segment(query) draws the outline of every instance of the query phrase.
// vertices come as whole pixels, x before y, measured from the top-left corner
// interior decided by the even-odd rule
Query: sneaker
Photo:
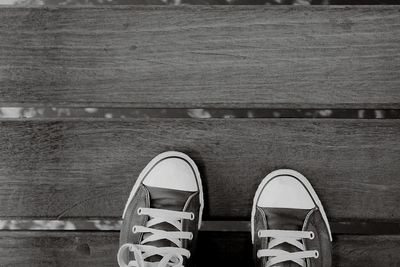
[[[203,193],[200,175],[198,169],[193,160],[183,153],[171,151],[160,154],[151,161],[140,174],[133,188],[123,213],[123,222],[120,234],[120,246],[117,257],[119,267],[151,267],[190,266],[192,259],[191,254],[194,253],[198,230],[201,224],[203,205]]]
[[[273,172],[267,175],[257,189],[254,199],[251,217],[251,232],[256,264],[256,267],[331,267],[331,242],[332,240],[330,228],[325,211],[317,195],[308,180],[302,175],[296,171],[281,169]]]

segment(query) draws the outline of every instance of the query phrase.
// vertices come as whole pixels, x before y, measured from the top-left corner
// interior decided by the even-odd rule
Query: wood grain
[[[400,120],[280,119],[237,119],[233,120],[215,119],[200,120],[188,119],[78,120],[0,120],[0,216],[10,218],[26,217],[33,218],[120,218],[126,200],[138,174],[151,159],[159,153],[168,150],[176,150],[188,153],[198,164],[203,177],[206,197],[205,219],[249,219],[253,195],[259,183],[267,173],[278,168],[291,168],[299,171],[308,177],[325,205],[329,218],[334,221],[353,219],[398,221],[400,217],[399,201],[400,179]]]
[[[79,106],[147,107],[252,107],[313,108],[324,107],[347,108],[400,108],[400,15],[398,6],[342,7],[241,7],[143,7],[126,6],[122,7],[66,8],[0,8],[0,105],[22,105],[29,106],[52,105]]]
[[[63,266],[117,266],[116,255],[118,248],[118,232],[12,232],[0,232],[0,257],[2,261],[2,266],[7,267],[32,266],[30,267]],[[400,236],[360,236],[350,235],[348,236],[334,236],[334,267],[357,267],[400,266]],[[250,237],[248,233],[225,234],[221,233],[200,233],[198,243],[198,266],[252,266],[252,250]]]

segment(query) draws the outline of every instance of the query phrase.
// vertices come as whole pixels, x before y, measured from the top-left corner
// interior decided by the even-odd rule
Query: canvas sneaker
[[[308,180],[301,174],[292,170],[281,169],[268,174],[261,183],[258,188],[255,195],[252,209],[251,220],[251,232],[256,264],[256,267],[268,267],[272,266],[277,267],[331,267],[331,245],[332,237],[326,214],[320,200]]]
[[[151,267],[190,266],[193,258],[191,254],[194,253],[198,230],[201,224],[203,205],[203,191],[199,171],[193,160],[183,153],[171,151],[160,154],[151,161],[140,174],[134,185],[123,213],[123,222],[120,234],[120,246],[117,257],[119,267]]]

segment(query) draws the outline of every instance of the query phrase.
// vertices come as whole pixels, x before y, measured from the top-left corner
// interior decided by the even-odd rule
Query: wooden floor
[[[244,118],[202,116],[207,110],[226,109],[296,109],[322,109],[327,115],[331,109],[368,110],[400,109],[400,6],[338,7],[253,7],[245,6],[223,7],[124,7],[62,8],[0,8],[0,107],[70,108],[91,108],[156,109],[162,112],[172,109],[196,109],[200,116],[145,116],[133,118],[97,118],[73,116],[0,119],[0,251],[0,266],[117,266],[115,258],[118,247],[118,225],[124,204],[139,172],[153,156],[166,150],[178,150],[188,153],[200,167],[206,194],[205,221],[209,227],[200,233],[198,266],[252,266],[252,249],[247,224],[254,192],[264,175],[277,168],[293,168],[307,176],[320,196],[334,229],[334,266],[400,266],[400,119],[328,118],[298,118],[253,117],[251,112]],[[61,227],[54,227],[49,220],[59,220]],[[101,222],[87,228],[89,221]],[[232,221],[227,224],[213,221]]]

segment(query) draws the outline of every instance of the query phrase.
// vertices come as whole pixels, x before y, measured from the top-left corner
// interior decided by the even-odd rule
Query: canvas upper
[[[268,175],[261,183],[256,193],[253,204],[251,226],[252,224],[252,237],[256,267],[268,267],[272,266],[277,267],[331,267],[331,235],[329,226],[324,209],[317,195],[309,182],[304,176],[297,172],[292,170],[277,170]]]
[[[171,151],[163,153],[154,158],[145,168],[139,176],[133,188],[125,208],[123,216],[123,222],[120,234],[120,248],[118,254],[118,262],[120,267],[133,266],[143,267],[190,266],[193,259],[198,230],[201,222],[203,203],[203,195],[200,177],[197,167],[191,159],[183,153]]]

